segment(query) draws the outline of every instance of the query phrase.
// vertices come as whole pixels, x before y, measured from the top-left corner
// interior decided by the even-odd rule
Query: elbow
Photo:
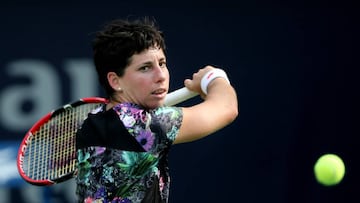
[[[238,117],[239,113],[239,108],[237,104],[235,104],[228,108],[227,113],[228,122],[229,124],[231,123]]]
[[[230,115],[231,122],[232,122],[238,117],[239,113],[239,109],[237,107],[233,109],[231,114]]]
[[[233,96],[232,98],[227,101],[229,101],[228,106],[228,110],[229,108],[228,113],[229,123],[231,123],[238,117],[239,113],[240,106],[239,104],[235,90],[233,88]]]

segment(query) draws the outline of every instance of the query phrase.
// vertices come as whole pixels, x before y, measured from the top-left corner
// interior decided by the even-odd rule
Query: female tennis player
[[[167,66],[165,51],[165,44],[162,32],[158,29],[154,21],[148,18],[132,20],[114,20],[106,24],[103,29],[97,32],[93,43],[94,61],[99,80],[108,96],[110,102],[96,109],[90,114],[76,134],[76,144],[78,164],[77,185],[78,202],[127,202],[131,203],[150,202],[162,203],[168,202],[169,196],[170,178],[167,158],[172,145],[198,140],[223,128],[232,122],[238,116],[238,106],[236,93],[229,80],[224,70],[210,66],[203,67],[193,74],[191,79],[185,79],[184,84],[189,90],[199,93],[204,100],[200,103],[190,107],[173,107],[164,105],[164,100],[169,88],[169,70]]]

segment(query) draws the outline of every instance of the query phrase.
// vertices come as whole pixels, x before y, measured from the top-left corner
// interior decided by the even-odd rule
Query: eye
[[[161,61],[159,64],[160,67],[166,68],[166,64],[167,66],[166,61]]]
[[[149,70],[150,70],[150,66],[143,66],[139,68],[140,71],[145,72]]]

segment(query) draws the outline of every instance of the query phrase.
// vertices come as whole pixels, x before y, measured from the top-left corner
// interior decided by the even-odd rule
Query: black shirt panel
[[[109,111],[100,112],[96,114],[89,114],[87,119],[86,119],[81,127],[77,132],[76,137],[76,149],[79,149],[92,146],[100,146],[129,151],[143,152],[145,151],[138,141],[129,133],[120,119],[116,112],[112,109],[108,110]]]

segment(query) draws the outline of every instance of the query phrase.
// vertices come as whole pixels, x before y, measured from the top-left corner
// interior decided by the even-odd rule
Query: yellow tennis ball
[[[314,167],[314,171],[316,179],[319,183],[325,186],[332,186],[337,184],[340,183],[343,178],[345,174],[345,167],[344,163],[340,157],[334,154],[325,154],[320,157],[316,162]]]

